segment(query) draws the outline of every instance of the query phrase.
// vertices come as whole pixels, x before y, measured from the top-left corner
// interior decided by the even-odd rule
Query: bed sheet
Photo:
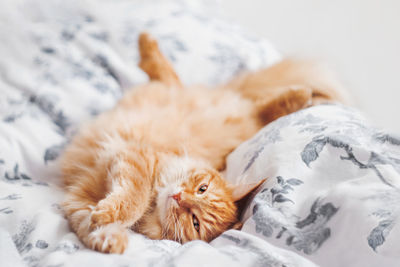
[[[242,231],[229,230],[210,243],[196,241],[181,245],[169,240],[155,241],[131,232],[129,247],[124,255],[106,255],[85,248],[69,228],[59,205],[63,197],[60,181],[58,156],[79,125],[113,106],[126,90],[148,80],[137,66],[138,54],[136,42],[139,32],[147,30],[158,39],[162,50],[172,62],[183,81],[188,84],[198,83],[215,84],[223,82],[245,70],[252,70],[267,66],[279,60],[279,55],[267,41],[251,36],[233,24],[208,15],[213,8],[209,1],[160,1],[104,0],[72,1],[4,0],[0,12],[0,171],[0,266],[271,266],[395,266],[399,261],[399,203],[400,139],[370,126],[357,111],[341,106],[323,106],[310,108],[280,119],[270,124],[231,154],[228,160],[226,176],[232,182],[254,181],[269,177],[246,211]]]

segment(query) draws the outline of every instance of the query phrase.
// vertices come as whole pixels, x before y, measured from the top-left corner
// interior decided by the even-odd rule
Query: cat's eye
[[[202,194],[207,190],[208,186],[209,185],[203,184],[203,186],[202,184],[198,190],[198,194]]]
[[[199,232],[200,226],[199,222],[196,216],[194,214],[192,215],[193,225],[194,227],[197,232]]]

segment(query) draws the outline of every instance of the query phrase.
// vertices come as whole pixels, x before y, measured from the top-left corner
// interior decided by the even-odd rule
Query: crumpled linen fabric
[[[364,266],[366,262],[378,267],[378,261],[392,267],[397,260],[398,235],[396,198],[398,194],[399,139],[382,131],[375,130],[354,110],[340,106],[323,106],[308,109],[277,120],[266,127],[230,155],[226,172],[227,178],[232,182],[249,182],[269,177],[245,212],[243,231],[230,230],[209,243],[195,241],[182,245],[169,240],[156,241],[132,232],[128,250],[122,255],[107,255],[85,248],[70,229],[59,206],[63,198],[58,157],[80,124],[113,107],[126,90],[146,82],[147,78],[138,67],[137,37],[142,30],[148,31],[158,39],[161,48],[172,63],[185,84],[199,83],[212,85],[227,81],[241,71],[260,69],[279,60],[279,55],[268,41],[249,35],[237,26],[209,14],[213,8],[208,1],[160,1],[104,0],[72,1],[4,0],[0,12],[0,207],[0,266],[262,266]]]

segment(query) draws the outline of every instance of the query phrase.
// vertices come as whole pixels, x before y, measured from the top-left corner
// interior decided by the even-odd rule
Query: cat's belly
[[[226,156],[241,143],[256,133],[261,127],[257,118],[255,118],[251,102],[230,91],[192,90],[169,91],[165,88],[145,88],[132,96],[131,102],[125,99],[124,105],[120,105],[112,112],[107,128],[111,131],[116,127],[118,132],[125,140],[145,143],[159,150],[180,155],[187,153],[192,156],[201,158],[208,161],[217,169],[223,169]]]

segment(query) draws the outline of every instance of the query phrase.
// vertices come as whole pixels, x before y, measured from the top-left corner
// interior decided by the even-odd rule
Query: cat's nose
[[[178,193],[173,195],[172,194],[172,198],[177,201],[178,205],[181,199],[181,192]]]

